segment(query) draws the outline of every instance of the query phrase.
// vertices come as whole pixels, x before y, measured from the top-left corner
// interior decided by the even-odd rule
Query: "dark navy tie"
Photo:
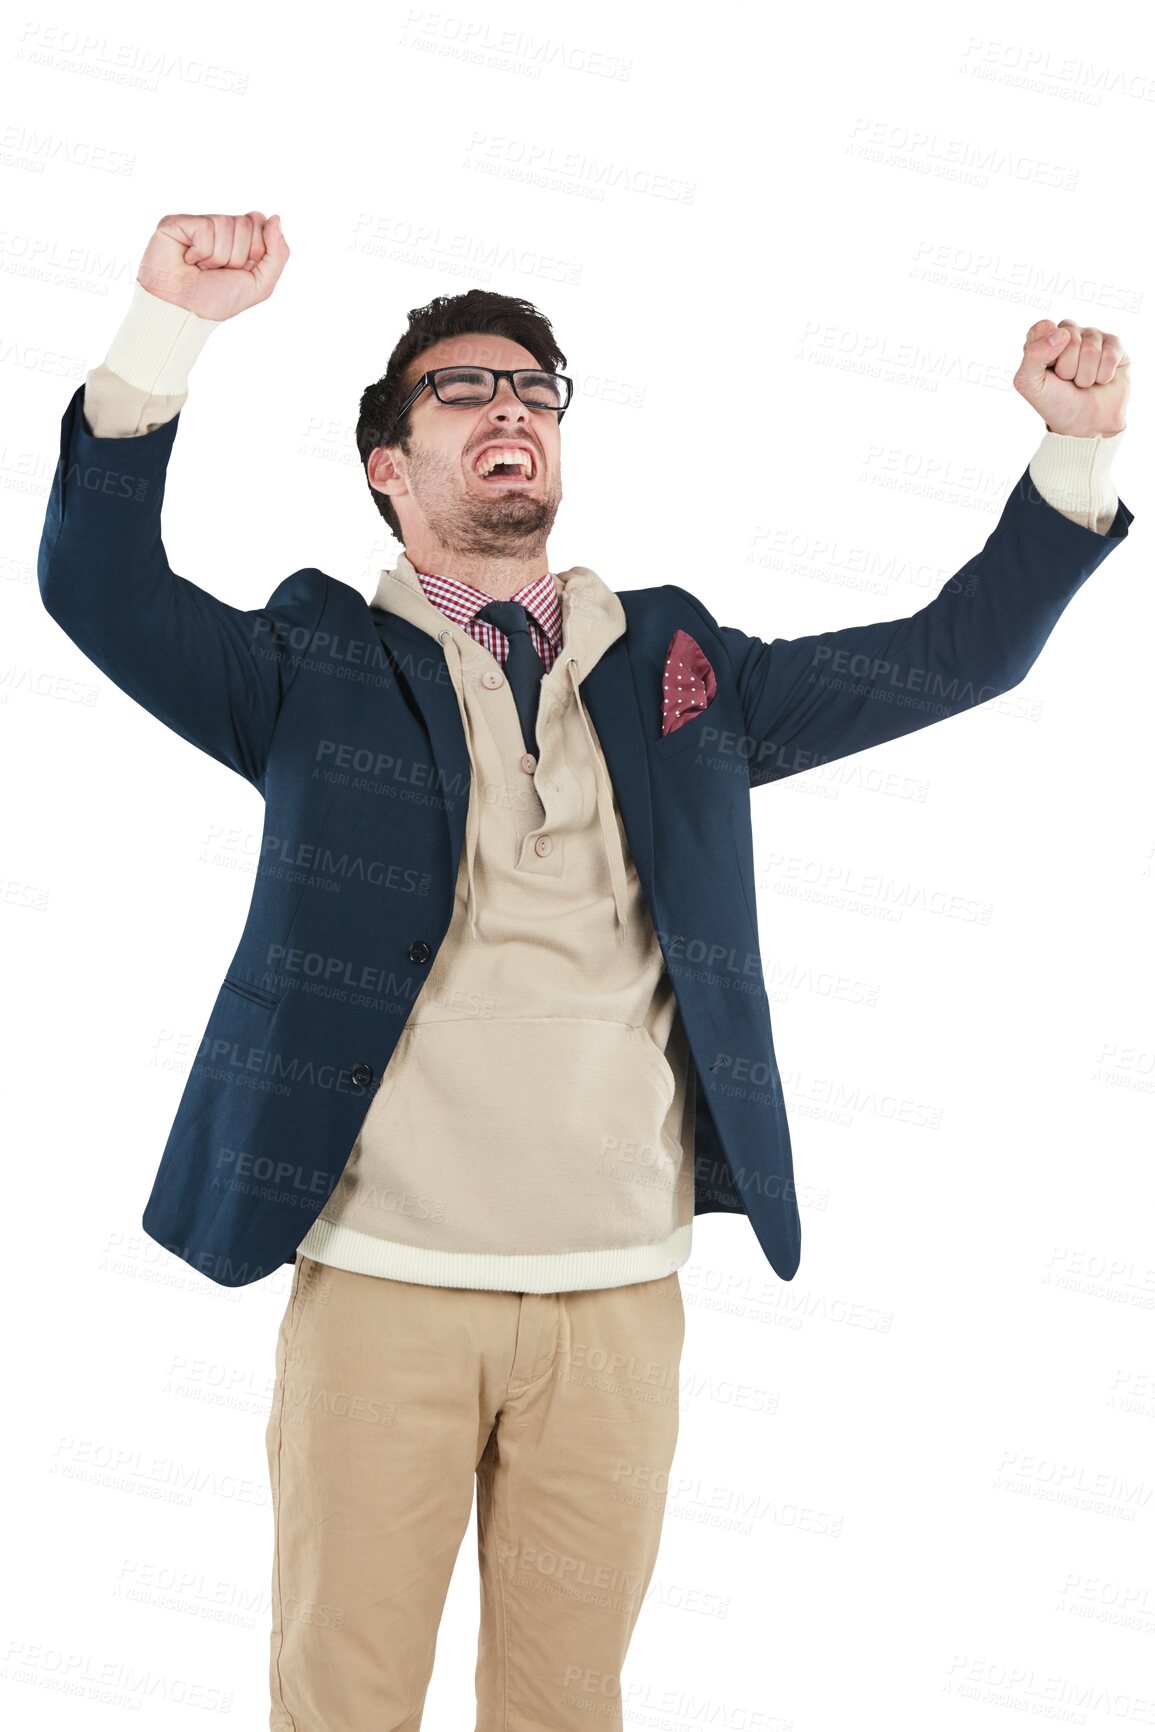
[[[476,618],[497,626],[508,637],[509,647],[504,669],[511,684],[526,748],[537,757],[536,722],[540,693],[540,685],[545,669],[529,630],[527,611],[523,605],[510,599],[490,602],[476,614]]]

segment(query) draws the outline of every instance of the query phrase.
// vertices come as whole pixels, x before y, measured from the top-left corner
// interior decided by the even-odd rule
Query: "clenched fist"
[[[1080,327],[1072,321],[1039,320],[1028,331],[1021,362],[1013,380],[1014,387],[1044,419],[1048,431],[1066,435],[1111,437],[1126,427],[1126,407],[1130,389],[1130,359],[1117,336],[1092,327]]]
[[[290,254],[282,232],[279,215],[266,218],[257,210],[241,215],[168,215],[161,219],[141,261],[137,280],[149,293],[207,319],[224,321],[269,298]]]

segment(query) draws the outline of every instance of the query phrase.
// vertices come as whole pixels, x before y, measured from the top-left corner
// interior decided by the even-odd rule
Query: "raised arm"
[[[172,730],[260,787],[278,713],[323,608],[327,587],[323,574],[305,568],[282,581],[263,608],[241,611],[171,570],[161,539],[160,520],[167,466],[187,391],[187,367],[213,327],[270,295],[288,254],[277,219],[180,215],[163,219],[147,249],[134,290],[134,304],[102,367],[93,370],[74,394],[62,418],[59,457],[49,497],[38,559],[39,588],[46,609],[73,641],[116,685]],[[91,388],[93,423],[85,420],[85,400]]]
[[[1123,435],[1129,364],[1116,337],[1042,320],[1029,331],[1015,385],[1048,424],[1039,450],[1017,482],[983,548],[946,582],[936,597],[912,616],[769,642],[734,627],[720,627],[699,602],[686,595],[720,635],[736,675],[746,737],[735,745],[747,762],[752,787],[861,751],[954,715],[1012,689],[1027,675],[1061,614],[1083,583],[1126,536],[1134,515],[1115,495],[1108,464]]]

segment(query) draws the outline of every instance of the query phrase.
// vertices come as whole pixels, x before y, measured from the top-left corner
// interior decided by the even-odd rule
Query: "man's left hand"
[[[1022,360],[1013,380],[1014,387],[1044,419],[1048,431],[1066,435],[1111,437],[1126,427],[1126,406],[1130,388],[1130,359],[1117,335],[1064,320],[1057,323],[1045,319],[1036,322],[1027,333]],[[1057,346],[1049,340],[1058,333],[1061,339]]]

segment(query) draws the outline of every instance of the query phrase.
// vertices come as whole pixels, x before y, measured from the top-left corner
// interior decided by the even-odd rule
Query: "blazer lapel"
[[[445,811],[451,851],[451,884],[455,883],[464,841],[471,767],[457,699],[442,646],[424,630],[395,613],[372,608],[371,615],[379,641],[398,664],[397,682],[406,686],[416,702],[429,733],[432,763],[437,774],[436,790]],[[396,743],[389,741],[387,705],[383,700],[379,712],[382,751],[396,750]],[[440,662],[446,673],[441,677],[421,677],[415,670]]]
[[[640,880],[648,890],[652,887],[654,853],[650,777],[643,722],[627,644],[629,627],[625,635],[615,640],[583,679],[580,690],[597,733]]]

